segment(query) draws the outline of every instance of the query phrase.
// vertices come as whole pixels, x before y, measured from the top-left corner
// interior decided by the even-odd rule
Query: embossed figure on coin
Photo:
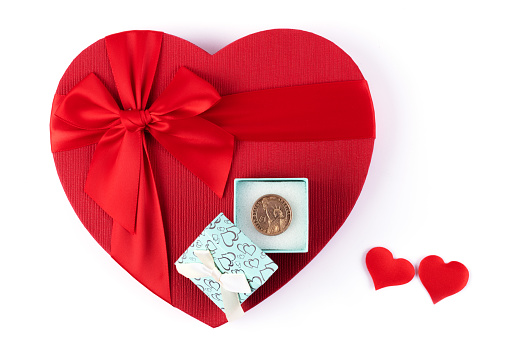
[[[271,194],[260,197],[254,204],[252,210],[252,222],[256,229],[263,234],[272,236],[280,234],[287,230],[291,222],[292,214],[290,206],[286,200],[278,195]]]

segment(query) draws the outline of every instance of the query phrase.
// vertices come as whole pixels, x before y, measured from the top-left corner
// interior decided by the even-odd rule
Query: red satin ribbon
[[[368,87],[366,81],[352,81],[305,85],[220,96],[210,84],[185,68],[180,69],[163,93],[149,106],[148,101],[158,62],[163,33],[147,31],[134,31],[106,37],[106,46],[118,93],[122,103],[121,108],[99,79],[93,74],[88,75],[65,96],[55,96],[51,124],[52,152],[73,149],[97,143],[84,189],[114,220],[112,235],[111,256],[136,278],[144,282],[147,287],[170,302],[170,289],[167,250],[159,200],[146,146],[145,132],[149,133],[178,160],[213,190],[218,196],[222,197],[232,162],[234,139],[260,141],[303,141],[375,138],[374,114]]]

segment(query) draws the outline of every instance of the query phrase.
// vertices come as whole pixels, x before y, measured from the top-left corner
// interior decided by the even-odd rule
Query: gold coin
[[[287,230],[292,220],[292,211],[290,206],[284,198],[275,194],[270,194],[260,197],[254,204],[251,213],[251,220],[256,229],[262,234],[272,236],[279,235]]]

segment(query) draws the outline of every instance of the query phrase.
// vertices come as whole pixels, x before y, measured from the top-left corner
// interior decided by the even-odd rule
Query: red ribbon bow
[[[162,263],[163,268],[149,269],[160,274],[156,286],[146,286],[152,289],[168,291],[169,299],[169,281],[163,225],[156,188],[146,146],[145,131],[149,133],[176,158],[221,197],[223,193],[231,164],[234,144],[234,137],[223,129],[198,116],[219,101],[220,96],[210,84],[185,68],[180,68],[164,92],[147,108],[147,104],[158,61],[162,34],[133,35],[127,40],[120,35],[109,36],[106,40],[109,56],[119,61],[111,64],[122,105],[120,107],[101,81],[92,73],[75,86],[65,97],[55,110],[52,126],[59,125],[58,133],[52,133],[52,151],[80,147],[88,143],[97,143],[85,186],[85,191],[115,222],[114,231],[117,235],[112,242],[112,256],[133,274],[154,274],[145,268]],[[132,262],[140,262],[136,259],[151,253],[151,262],[155,258],[159,263],[138,263],[132,269]],[[137,45],[137,53],[131,53],[131,58],[122,57],[123,50],[130,48],[129,44]],[[138,233],[138,237],[130,237],[119,229],[119,225],[132,234]],[[151,228],[137,230],[138,225]]]
[[[52,151],[56,152],[97,144],[86,181],[85,191],[114,220],[111,238],[111,255],[118,263],[155,293],[170,302],[170,284],[165,232],[157,190],[148,156],[145,133],[149,133],[178,160],[221,197],[223,193],[232,162],[234,139],[261,141],[302,141],[371,138],[375,136],[374,114],[368,87],[365,80],[305,85],[220,96],[210,84],[185,68],[180,68],[162,94],[148,106],[152,85],[156,72],[162,41],[162,32],[132,31],[105,37],[106,48],[121,104],[120,106],[98,77],[91,73],[64,96],[55,95],[51,124]]]
[[[114,99],[102,83],[93,73],[89,75],[71,90],[53,114],[76,129],[84,138],[99,135],[99,139],[88,174],[85,190],[109,215],[131,233],[135,233],[136,217],[139,208],[138,199],[142,168],[149,169],[150,165],[147,154],[145,131],[149,133],[185,166],[204,182],[221,198],[223,193],[232,159],[234,137],[223,129],[198,116],[217,102],[221,97],[209,83],[182,66],[164,92],[154,102],[150,107],[146,107],[146,99],[137,104],[132,91],[122,94],[124,108],[119,108]],[[56,142],[53,147],[58,149],[60,145]],[[93,98],[87,93],[94,93]]]

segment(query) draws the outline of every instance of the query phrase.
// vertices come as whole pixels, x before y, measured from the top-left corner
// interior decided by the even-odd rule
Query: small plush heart
[[[418,274],[422,283],[428,292],[434,304],[435,304],[445,298],[461,291],[467,284],[469,277],[469,270],[461,263],[456,261],[452,261],[446,264],[440,256],[432,255],[422,260],[419,266]]]
[[[401,259],[394,259],[392,253],[384,247],[375,247],[368,252],[366,256],[366,265],[375,285],[376,290],[386,287],[406,284],[412,280],[415,274],[414,267],[408,260],[400,258]]]

